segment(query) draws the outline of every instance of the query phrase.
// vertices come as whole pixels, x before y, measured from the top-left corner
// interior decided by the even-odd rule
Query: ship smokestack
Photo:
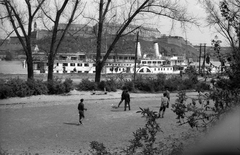
[[[141,58],[142,57],[141,52],[141,46],[139,41],[137,44],[137,57]]]
[[[159,52],[159,47],[157,42],[155,42],[154,45],[155,52],[156,58],[161,58],[162,56]]]

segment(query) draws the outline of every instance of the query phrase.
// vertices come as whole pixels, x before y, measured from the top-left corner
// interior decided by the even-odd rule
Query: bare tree
[[[17,3],[16,1],[12,0],[0,0],[0,4],[4,10],[5,11],[2,11],[0,16],[2,21],[2,25],[5,22],[9,22],[12,27],[13,30],[17,36],[21,44],[26,55],[27,69],[28,75],[28,79],[33,79],[34,77],[33,67],[32,48],[31,49],[32,43],[32,37],[31,39],[32,33],[32,28],[33,22],[36,17],[38,12],[45,1],[46,0],[36,0],[32,1],[26,0],[25,1],[21,3]]]
[[[206,11],[207,15],[207,16],[206,20],[208,24],[207,26],[210,26],[215,28],[215,30],[225,38],[226,38],[232,48],[236,48],[237,47],[237,43],[239,43],[239,37],[240,25],[239,27],[240,21],[240,1],[238,0],[224,0],[220,1],[217,3],[213,1],[209,0],[200,0],[201,3]]]
[[[137,29],[137,25],[136,28],[131,30],[127,30],[130,24],[133,24],[137,20],[141,19],[146,18],[146,15],[151,14],[159,16],[162,16],[178,21],[183,24],[186,23],[197,23],[194,18],[188,15],[185,8],[184,8],[179,5],[179,1],[163,0],[131,0],[125,1],[121,4],[111,0],[100,0],[94,2],[98,2],[98,9],[99,13],[97,23],[97,32],[96,30],[97,38],[96,61],[96,67],[95,82],[100,82],[101,76],[101,72],[108,57],[114,48],[119,39],[123,36],[127,34],[131,33]],[[118,29],[115,33],[113,38],[107,50],[102,59],[101,58],[102,51],[101,45],[102,47],[102,40],[104,27],[106,22],[111,22],[114,18],[117,19],[114,23],[117,25]],[[117,16],[116,12],[115,15],[113,9],[117,9],[121,10],[121,19]]]
[[[53,27],[51,31],[51,37],[50,46],[47,54],[48,58],[48,81],[53,79],[54,60],[55,60],[56,55],[58,52],[61,44],[67,32],[69,27],[77,17],[81,15],[82,12],[84,7],[81,2],[81,0],[77,0],[73,1],[65,0],[61,3],[55,0],[53,5],[55,9],[54,9],[50,7],[43,7],[41,8],[43,16],[42,20],[44,25],[47,27],[46,21],[47,21],[53,24]],[[60,29],[59,28],[59,23],[65,19],[66,26],[64,28]],[[80,6],[82,6],[81,10]]]

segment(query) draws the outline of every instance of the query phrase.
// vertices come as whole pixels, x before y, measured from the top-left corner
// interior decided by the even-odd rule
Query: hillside
[[[60,47],[59,53],[73,53],[77,52],[90,53],[95,53],[96,45],[96,39],[94,38],[85,38],[79,37],[75,38],[71,37],[66,37]],[[158,43],[159,47],[159,52],[163,55],[169,56],[176,55],[186,55],[187,58],[193,58],[195,61],[198,57],[198,54],[196,49],[190,45],[186,45],[178,46],[174,44],[171,44],[160,41],[156,41]],[[128,37],[121,38],[116,45],[113,51],[115,53],[130,54],[134,54],[135,52],[135,42],[136,38],[132,36],[128,36]],[[144,40],[140,38],[139,41],[140,42],[142,55],[146,54],[155,56],[155,52],[154,45],[155,41],[151,41]],[[109,47],[111,42],[114,39],[110,37],[104,37],[102,41],[102,48],[103,54],[106,50],[106,47]],[[38,41],[38,42],[40,50],[46,50],[49,46],[49,44],[50,40],[46,39]]]
[[[186,55],[187,58],[192,58],[197,61],[198,55],[197,49],[190,45],[183,44],[177,45],[179,44],[171,44],[160,40],[152,41],[146,40],[140,37],[139,42],[140,42],[142,55],[147,54],[145,55],[150,55],[155,56],[155,54],[154,43],[157,42],[159,46],[159,52],[163,55],[167,56],[178,55]],[[65,37],[59,49],[59,53],[75,53],[79,52],[88,54],[89,53],[95,53],[96,49],[96,38],[72,37]],[[134,54],[135,52],[135,46],[136,36],[125,36],[120,39],[113,50],[114,53],[119,54],[117,53],[128,54]],[[50,46],[51,39],[50,37],[39,40],[35,42],[38,46],[40,50],[40,51],[44,52],[48,51]],[[22,50],[21,44],[17,44],[11,45],[8,44],[7,46],[2,46],[1,49],[9,48],[11,49],[8,50],[17,52],[19,55],[20,53],[25,54]],[[106,47],[109,47],[110,43],[113,41],[113,37],[109,36],[105,37],[104,35],[102,42],[102,50],[103,54],[106,50]]]

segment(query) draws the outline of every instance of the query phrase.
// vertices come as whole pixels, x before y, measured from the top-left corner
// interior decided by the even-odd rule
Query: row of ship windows
[[[158,71],[156,70],[161,71],[159,70],[163,71],[168,70],[173,70],[173,68],[154,68],[155,71]]]
[[[79,59],[82,60],[87,58],[83,55],[78,56],[80,57],[73,57],[61,56],[60,55],[59,60],[77,60]],[[136,58],[134,57],[130,57],[116,56],[110,56],[107,58],[111,60],[112,59],[116,60],[114,59],[121,60],[133,60]],[[94,59],[97,57],[95,56],[91,57]],[[101,59],[104,57],[100,56],[100,60]]]
[[[89,71],[77,71],[77,73],[89,73]],[[61,72],[57,70],[56,72],[58,73],[62,73],[62,70]],[[71,73],[76,73],[73,71],[71,71]],[[64,74],[66,72],[65,70]],[[95,73],[95,71],[92,72]]]
[[[85,67],[89,66],[89,63],[63,63],[62,66],[73,66],[71,67],[78,66],[85,66]],[[123,63],[124,64],[105,64],[108,66],[131,66],[131,64],[127,64]],[[61,64],[57,63],[56,66],[59,66]],[[93,66],[96,66],[96,64],[93,64]]]
[[[105,64],[108,66],[131,66],[131,64],[127,64],[124,63],[120,64]]]
[[[64,63],[61,65],[66,67],[67,66],[73,66],[71,67],[79,66],[83,66],[88,67],[89,65],[89,63]],[[61,64],[57,63],[56,66],[59,66]],[[92,65],[95,66],[95,64]]]
[[[143,61],[140,63],[145,64],[162,64],[166,61]],[[175,62],[180,63],[184,61],[179,60],[175,60]]]
[[[116,56],[109,56],[108,59],[116,59],[117,58],[119,60],[134,60],[136,58],[134,57],[130,57]]]
[[[164,62],[162,61],[142,61],[142,64],[157,64],[155,63],[161,64]]]

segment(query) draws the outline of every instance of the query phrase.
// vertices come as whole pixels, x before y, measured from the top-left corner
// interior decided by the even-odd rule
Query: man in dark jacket
[[[121,96],[121,100],[118,105],[118,108],[120,106],[123,101],[124,99],[125,101],[125,94],[126,90],[124,89],[122,92]]]
[[[84,104],[83,103],[84,99],[81,99],[79,104],[78,104],[79,118],[79,124],[82,124],[82,119],[85,118],[84,114],[84,110],[88,110],[85,108],[84,109]]]
[[[126,90],[124,96],[125,102],[124,111],[126,111],[126,110],[127,105],[130,111],[130,93],[129,95],[128,90]]]

